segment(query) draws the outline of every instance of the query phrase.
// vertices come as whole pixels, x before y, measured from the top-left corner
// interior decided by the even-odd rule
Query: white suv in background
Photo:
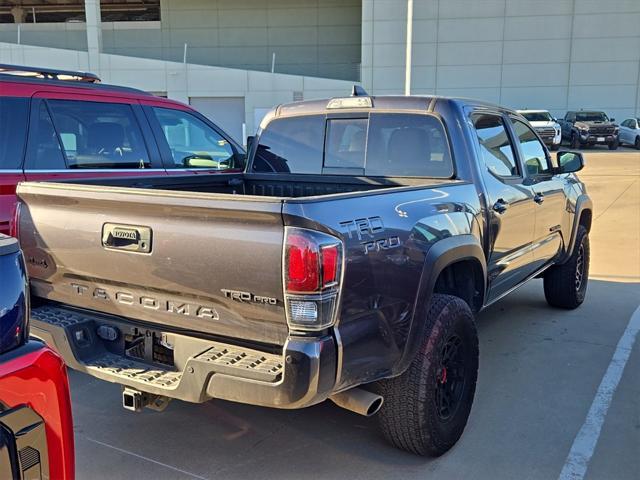
[[[518,110],[518,113],[525,117],[547,146],[552,150],[557,150],[560,146],[562,139],[560,126],[547,110]]]

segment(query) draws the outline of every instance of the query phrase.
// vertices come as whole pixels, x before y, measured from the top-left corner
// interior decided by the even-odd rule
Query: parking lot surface
[[[561,474],[571,452],[582,455],[589,444],[594,445],[592,458],[582,458],[587,479],[640,479],[640,342],[617,348],[620,339],[629,333],[630,320],[640,303],[640,152],[626,148],[611,152],[597,147],[585,151],[587,166],[581,175],[594,202],[594,220],[591,235],[591,272],[586,302],[574,312],[551,309],[545,302],[541,280],[535,280],[481,313],[478,319],[481,358],[478,387],[468,426],[459,444],[439,459],[424,459],[396,450],[385,443],[376,428],[376,417],[368,419],[343,410],[328,402],[302,411],[280,411],[218,401],[197,405],[173,401],[163,413],[148,411],[138,414],[122,410],[120,387],[71,371],[78,479],[184,479],[347,478],[354,479],[391,478],[556,479]],[[617,387],[603,392],[612,397],[608,410],[602,411],[602,379],[609,373],[614,353],[628,358]],[[604,422],[599,432],[584,426],[593,404]]]

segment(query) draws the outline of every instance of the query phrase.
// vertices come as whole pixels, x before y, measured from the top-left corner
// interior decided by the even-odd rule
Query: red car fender
[[[50,479],[73,480],[75,475],[74,438],[68,379],[65,365],[61,358],[49,348],[43,346],[27,354],[6,360],[0,364],[0,401],[11,408],[18,405],[27,405],[42,417],[45,423],[50,472]]]

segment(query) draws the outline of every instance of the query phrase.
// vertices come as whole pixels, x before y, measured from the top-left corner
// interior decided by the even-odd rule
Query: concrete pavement
[[[587,167],[580,175],[587,183],[595,204],[594,223],[591,235],[591,276],[586,303],[574,312],[548,308],[539,279],[532,282],[481,313],[478,320],[481,360],[477,395],[467,428],[457,447],[439,459],[422,459],[388,447],[377,431],[375,418],[365,419],[328,403],[300,411],[280,411],[216,401],[200,405],[173,402],[165,412],[130,413],[121,408],[120,388],[71,371],[77,455],[78,479],[185,479],[345,478],[356,479],[389,478],[558,479],[575,437],[583,424],[619,340],[640,300],[640,152],[624,149],[617,151],[586,150]],[[585,478],[589,479],[638,479],[640,475],[640,343],[636,343],[613,398]]]

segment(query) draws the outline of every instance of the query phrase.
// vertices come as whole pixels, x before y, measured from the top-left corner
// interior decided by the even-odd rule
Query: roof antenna
[[[351,95],[352,97],[363,96],[369,96],[369,95],[361,86],[357,85],[353,85]]]

